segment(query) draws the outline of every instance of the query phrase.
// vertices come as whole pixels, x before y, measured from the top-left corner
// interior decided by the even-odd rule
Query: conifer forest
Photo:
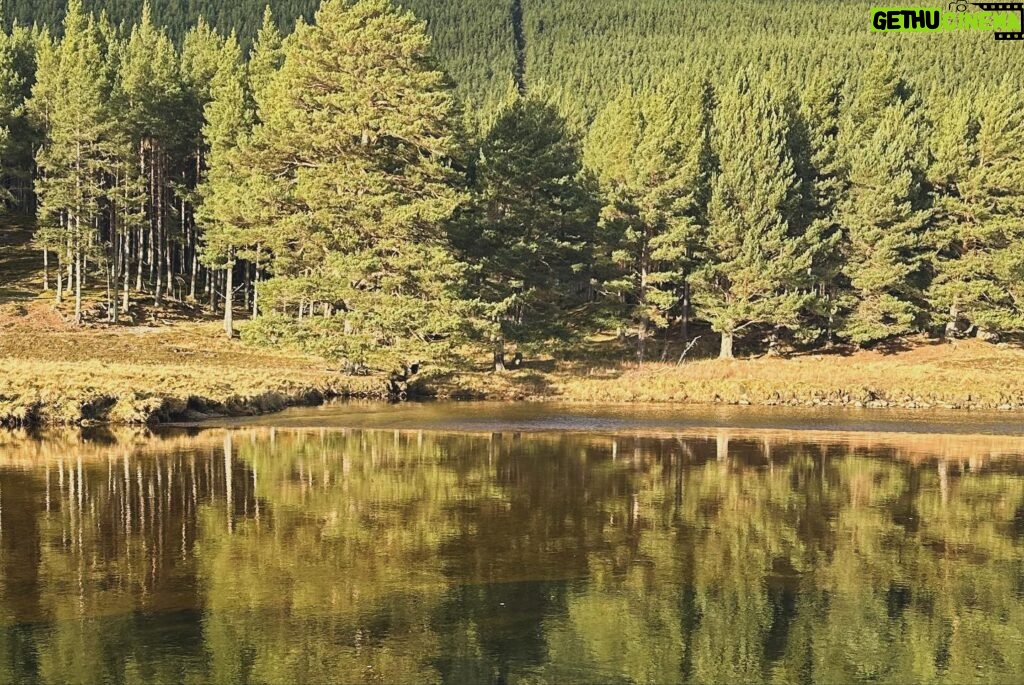
[[[884,345],[915,335],[996,339],[1024,332],[1024,66],[1020,44],[981,32],[871,33],[869,3],[859,1],[663,0],[323,0],[240,1],[8,0],[0,52],[0,174],[8,212],[35,216],[34,247],[45,256],[45,288],[84,322],[83,292],[101,293],[104,320],[116,323],[140,301],[192,303],[223,315],[225,330],[260,344],[293,346],[359,366],[449,357],[463,345],[481,345],[501,368],[517,352],[563,347],[597,331],[629,341],[639,361],[664,356],[662,340],[711,339],[722,358],[772,350]]]

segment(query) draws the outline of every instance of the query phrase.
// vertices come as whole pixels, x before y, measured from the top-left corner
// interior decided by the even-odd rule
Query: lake
[[[619,408],[484,404],[376,405],[355,404],[150,432],[118,430],[0,434],[0,682],[337,683],[805,683],[892,682],[1009,683],[1024,678],[1024,431],[1013,415],[631,407]]]

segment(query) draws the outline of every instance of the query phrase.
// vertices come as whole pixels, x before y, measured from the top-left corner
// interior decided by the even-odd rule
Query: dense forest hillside
[[[770,0],[632,0],[405,0],[399,3],[427,21],[437,54],[474,110],[484,116],[493,111],[516,75],[522,75],[525,84],[552,99],[577,123],[589,119],[623,88],[647,88],[672,77],[686,83],[709,76],[714,82],[748,64],[771,70],[802,88],[819,71],[837,72],[854,81],[881,39],[897,52],[908,79],[926,89],[967,92],[997,84],[1007,74],[1024,81],[1024,60],[1006,60],[1005,47],[995,44],[989,32],[883,36],[868,31],[870,2],[863,0],[787,0],[781,3]],[[259,30],[266,0],[150,0],[154,22],[179,41],[201,17],[222,32],[237,31],[243,44],[249,44]],[[59,30],[67,0],[6,0],[7,21],[44,24]],[[85,9],[108,14],[113,23],[136,23],[141,17],[144,0],[86,0]],[[320,0],[268,0],[280,27],[287,34],[299,17],[310,22]]]
[[[412,10],[429,24],[438,54],[449,71],[456,77],[457,85],[467,99],[477,104],[486,103],[493,109],[504,92],[515,68],[515,63],[511,6],[506,1],[472,0],[412,0],[400,4]],[[191,28],[203,19],[221,32],[236,31],[243,46],[250,44],[261,26],[265,7],[270,5],[280,29],[287,34],[292,30],[297,20],[312,21],[320,0],[256,0],[150,0],[149,5],[154,23],[165,28],[172,39],[180,42]],[[26,25],[41,24],[60,32],[68,0],[8,0],[4,5],[7,20]],[[87,0],[83,3],[85,10],[97,13],[105,12],[113,23],[131,25],[141,21],[145,0]]]

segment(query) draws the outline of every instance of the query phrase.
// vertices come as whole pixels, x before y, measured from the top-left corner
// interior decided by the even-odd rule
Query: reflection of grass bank
[[[565,400],[589,402],[682,402],[703,404],[841,406],[1024,410],[1024,350],[973,341],[961,341],[956,345],[922,343],[896,353],[858,352],[848,355],[819,355],[727,361],[713,360],[692,361],[682,366],[662,364],[590,367],[583,362],[556,365],[550,369],[527,369],[498,377],[488,374],[459,374],[441,381],[441,392],[493,398],[551,396]]]

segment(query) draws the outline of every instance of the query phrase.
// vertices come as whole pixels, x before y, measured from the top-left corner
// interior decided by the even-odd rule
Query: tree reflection
[[[0,681],[85,682],[697,682],[1008,681],[1024,670],[1024,514],[1024,467],[1009,443],[949,442],[948,438],[889,440],[863,436],[804,444],[788,436],[723,431],[662,437],[247,429],[151,437],[139,434],[6,436],[0,444]]]

